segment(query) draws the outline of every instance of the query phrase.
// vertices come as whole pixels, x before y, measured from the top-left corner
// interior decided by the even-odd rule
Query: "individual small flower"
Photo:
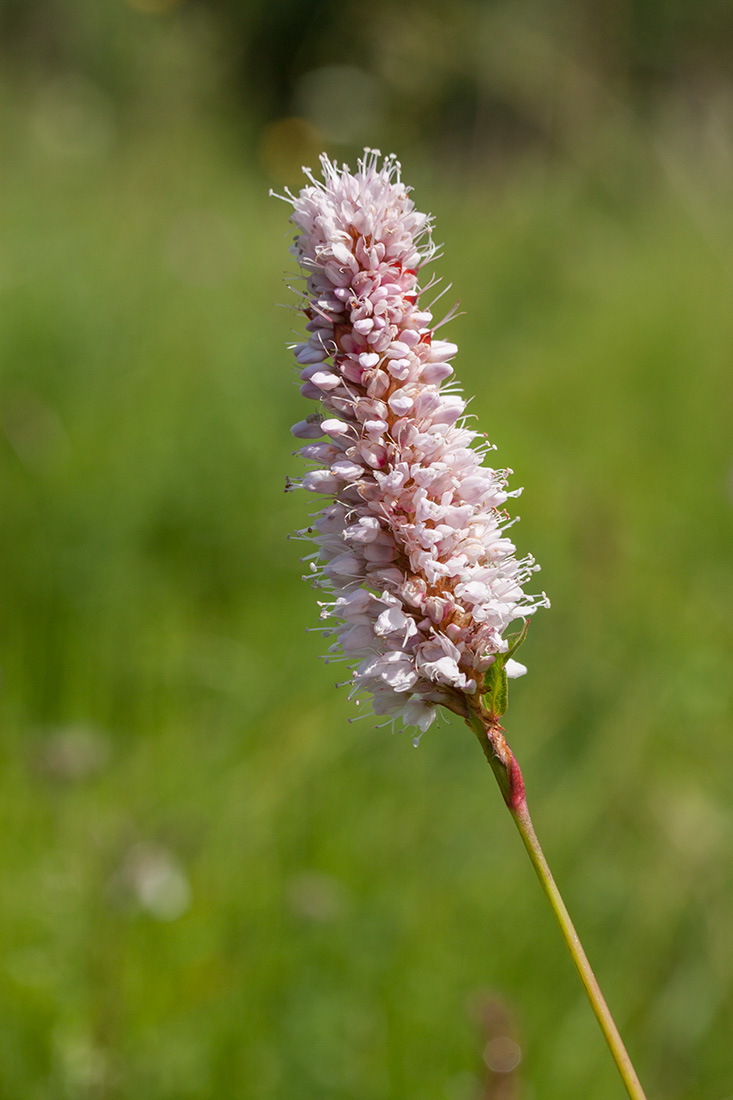
[[[538,567],[530,556],[519,559],[506,531],[511,521],[503,507],[509,496],[506,471],[483,464],[492,447],[466,424],[466,403],[451,380],[456,345],[436,337],[431,312],[420,305],[419,270],[435,256],[430,217],[416,211],[395,159],[367,150],[355,173],[321,156],[322,182],[306,170],[309,182],[296,197],[287,193],[297,234],[291,249],[306,281],[302,304],[308,338],[293,348],[300,369],[301,393],[319,407],[292,429],[311,468],[296,484],[325,499],[301,534],[317,547],[310,563],[312,584],[329,595],[320,605],[326,633],[334,636],[328,654],[344,656],[351,665],[351,695],[369,694],[373,712],[425,731],[441,705],[465,717],[479,704],[487,670],[499,660],[507,676],[522,675],[527,669],[510,658],[509,625],[548,604],[546,596],[526,595],[523,587]]]

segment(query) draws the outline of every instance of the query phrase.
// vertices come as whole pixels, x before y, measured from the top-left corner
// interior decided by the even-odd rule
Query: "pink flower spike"
[[[507,470],[496,470],[482,464],[490,448],[483,436],[465,427],[466,403],[451,382],[456,344],[435,338],[432,314],[419,306],[419,272],[435,256],[430,217],[417,211],[401,178],[397,160],[367,149],[355,172],[321,157],[323,181],[306,171],[309,182],[296,197],[288,194],[296,235],[291,249],[306,282],[301,305],[311,337],[294,348],[304,396],[318,402],[318,411],[293,427],[293,434],[302,440],[327,439],[323,444],[308,443],[299,452],[315,466],[298,483],[324,500],[305,533],[317,546],[310,582],[331,595],[321,606],[321,618],[334,620],[332,653],[339,649],[352,664],[351,695],[370,694],[373,713],[425,732],[441,705],[467,718],[480,704],[486,672],[511,643],[504,636],[512,623],[549,604],[545,595],[527,595],[523,587],[538,567],[530,556],[520,559],[506,533]],[[519,677],[526,667],[509,658],[505,675]]]

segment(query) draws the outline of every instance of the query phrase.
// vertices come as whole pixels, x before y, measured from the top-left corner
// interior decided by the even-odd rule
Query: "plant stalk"
[[[646,1100],[643,1089],[554,879],[535,832],[527,805],[524,784],[519,766],[504,737],[503,731],[496,718],[490,715],[471,711],[466,721],[477,737],[497,780],[506,804],[513,818],[579,975],[592,1009],[608,1045],[630,1100]]]

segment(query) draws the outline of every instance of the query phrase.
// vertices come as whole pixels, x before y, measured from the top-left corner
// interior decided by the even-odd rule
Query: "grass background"
[[[450,716],[420,743],[359,721],[318,656],[314,600],[286,532],[302,524],[306,499],[282,493],[285,475],[299,472],[288,427],[304,414],[286,345],[296,318],[274,304],[285,300],[287,208],[266,196],[270,181],[227,124],[196,112],[147,118],[96,147],[59,144],[36,102],[22,96],[4,111],[0,453],[3,537],[0,543],[1,660],[0,1098],[80,1098],[301,1100],[514,1097],[614,1100],[622,1089],[492,778],[469,732]],[[733,1095],[731,719],[731,218],[727,161],[706,160],[682,141],[651,142],[628,127],[554,163],[526,158],[481,187],[416,156],[403,170],[446,245],[439,266],[465,313],[449,327],[460,349],[455,365],[480,423],[525,488],[515,540],[539,559],[553,608],[536,616],[524,652],[530,675],[514,686],[507,733],[522,764],[538,832],[650,1097],[667,1100],[728,1100]],[[486,1079],[479,1005],[490,995],[510,1014],[523,1057],[508,1094]]]

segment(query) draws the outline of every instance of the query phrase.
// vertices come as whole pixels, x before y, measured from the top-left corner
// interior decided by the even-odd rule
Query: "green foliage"
[[[511,161],[529,150],[571,151],[592,134],[605,116],[667,116],[669,107],[699,127],[701,99],[710,99],[725,118],[733,39],[733,23],[726,0],[659,0],[599,6],[590,0],[452,0],[449,19],[441,0],[175,0],[0,0],[0,61],[23,82],[36,73],[56,84],[79,81],[111,99],[124,117],[134,110],[186,111],[191,103],[211,108],[224,90],[230,110],[244,107],[247,128],[296,117],[317,131],[318,141],[345,147],[373,144],[375,127],[385,135],[379,140],[406,153],[428,148],[437,159],[449,155],[472,168]]]
[[[503,659],[500,655],[487,671],[484,678],[483,693],[484,702],[489,713],[496,718],[502,717],[506,712],[508,705],[508,685],[506,672]]]
[[[0,807],[4,883],[0,903],[0,1098],[150,1100],[473,1097],[487,1035],[473,1007],[488,989],[508,1007],[521,1045],[524,1095],[613,1100],[621,1088],[489,771],[468,729],[449,717],[418,748],[355,713],[332,683],[344,674],[319,663],[316,608],[288,531],[302,525],[308,501],[282,492],[285,474],[298,472],[288,425],[304,415],[285,345],[298,321],[282,310],[286,207],[266,198],[267,183],[238,161],[226,128],[165,115],[130,134],[113,129],[104,142],[64,144],[36,103],[5,118],[0,423],[2,669]],[[531,162],[485,188],[445,187],[427,163],[404,166],[419,203],[434,210],[446,258],[439,263],[466,313],[450,329],[461,350],[456,365],[479,421],[525,488],[516,542],[536,555],[554,608],[539,613],[522,651],[530,672],[514,689],[507,735],[523,769],[537,830],[650,1096],[663,1100],[701,1100],[730,1090],[731,945],[730,558],[730,209],[723,175],[669,147],[668,176],[627,133],[571,163]]]
[[[506,662],[513,656],[526,638],[529,623],[526,619],[522,630],[508,636],[509,647],[505,653],[497,655],[493,663],[487,670],[484,677],[482,694],[486,708],[493,717],[500,718],[505,714],[508,707],[508,682],[506,670]]]

